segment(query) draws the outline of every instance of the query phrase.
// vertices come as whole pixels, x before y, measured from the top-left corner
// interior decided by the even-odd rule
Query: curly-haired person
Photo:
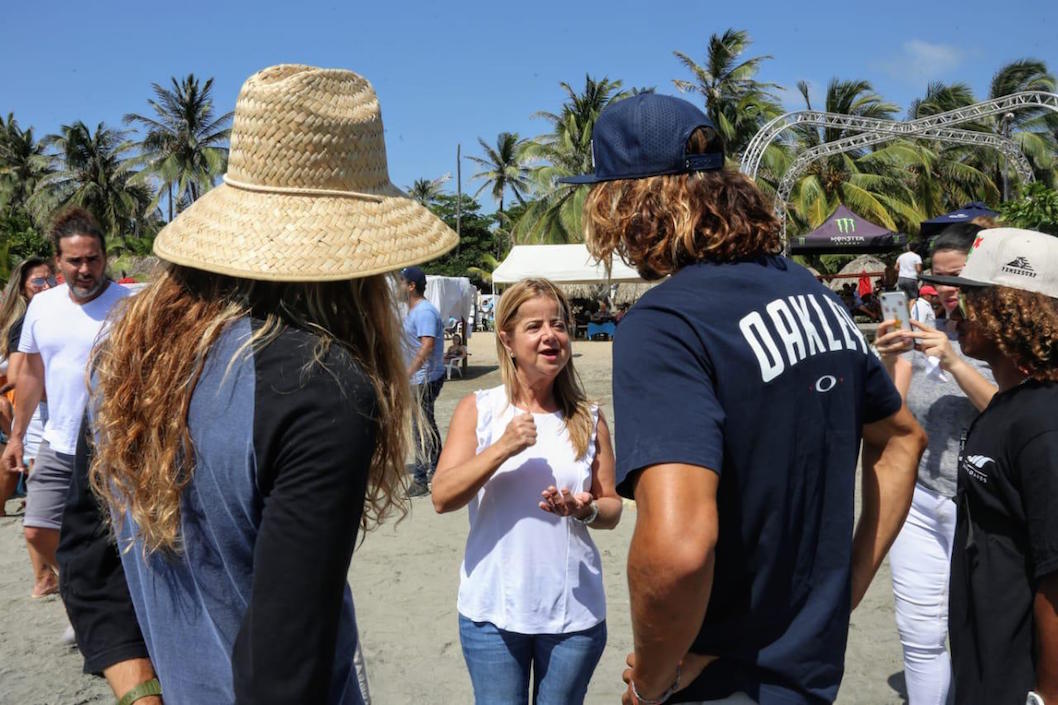
[[[960,323],[959,338],[964,353],[990,364],[999,390],[968,431],[959,461],[956,533],[952,560],[949,617],[955,700],[962,705],[1006,703],[1058,703],[1058,415],[1058,238],[1032,231],[1004,228],[981,231],[959,277],[932,276],[931,281],[960,287],[960,304],[966,319]]]
[[[614,103],[599,116],[593,134],[595,173],[576,180],[594,185],[584,205],[588,246],[605,262],[616,253],[648,279],[669,278],[645,294],[623,318],[614,342],[614,399],[616,418],[618,492],[637,501],[637,519],[628,564],[635,651],[624,700],[628,705],[668,702],[810,705],[834,701],[841,678],[851,608],[860,601],[908,511],[924,435],[839,299],[805,269],[783,256],[780,229],[769,204],[750,179],[724,168],[724,149],[709,118],[690,103],[670,96],[643,94]],[[855,467],[862,437],[864,450],[864,513],[854,536]]]

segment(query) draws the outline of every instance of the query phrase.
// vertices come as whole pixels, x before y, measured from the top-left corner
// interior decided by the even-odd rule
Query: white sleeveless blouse
[[[595,455],[598,409],[592,406],[593,427],[587,456],[577,460],[561,412],[534,415],[538,434],[536,444],[504,462],[469,503],[470,528],[463,562],[457,607],[460,614],[473,621],[489,622],[501,629],[526,634],[556,634],[587,630],[605,620],[605,600],[600,557],[587,527],[569,518],[556,516],[540,509],[541,493],[550,485],[575,492],[591,490],[591,468]],[[503,385],[476,393],[478,454],[500,438],[515,415],[525,412],[510,405]]]

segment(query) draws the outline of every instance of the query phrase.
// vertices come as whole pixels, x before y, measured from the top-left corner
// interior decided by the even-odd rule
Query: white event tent
[[[559,245],[526,245],[514,246],[507,257],[492,273],[492,282],[497,285],[513,283],[525,278],[534,277],[546,278],[561,284],[578,284],[639,282],[643,281],[637,272],[618,258],[614,258],[611,274],[607,276],[605,265],[596,261],[584,244],[563,244]]]

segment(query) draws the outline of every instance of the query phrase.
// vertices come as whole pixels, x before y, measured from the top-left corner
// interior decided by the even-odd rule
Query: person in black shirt
[[[379,104],[369,81],[350,71],[284,64],[257,72],[244,83],[234,114],[226,179],[167,224],[154,241],[154,252],[164,263],[154,282],[130,299],[91,359],[93,445],[81,444],[60,550],[60,586],[89,670],[102,669],[119,699],[161,696],[167,705],[312,703],[362,705],[366,697],[353,666],[359,639],[347,576],[357,536],[389,514],[402,495],[410,402],[400,347],[400,324],[390,272],[440,256],[458,242],[455,232],[388,182]],[[103,544],[85,484],[101,499],[118,546]]]
[[[959,277],[931,276],[927,280],[961,287],[960,307],[965,318],[958,324],[962,351],[991,365],[999,391],[968,431],[959,461],[956,532],[951,571],[949,622],[956,702],[960,705],[1058,704],[1058,414],[1058,238],[1030,231],[1004,228],[981,231]]]
[[[618,492],[637,501],[637,522],[627,562],[635,648],[623,702],[636,705],[666,701],[814,705],[833,701],[841,680],[850,611],[861,599],[907,514],[925,437],[842,303],[807,270],[781,255],[780,227],[764,197],[747,177],[724,169],[724,148],[707,116],[688,102],[669,96],[643,94],[613,104],[599,116],[593,136],[596,173],[576,180],[596,184],[587,197],[585,215],[588,246],[603,262],[620,255],[648,280],[667,279],[646,293],[622,320],[614,341],[614,400],[616,420]],[[864,499],[860,523],[854,527],[855,468],[863,437]]]

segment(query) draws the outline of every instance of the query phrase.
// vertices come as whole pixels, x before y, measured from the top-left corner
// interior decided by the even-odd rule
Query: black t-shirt
[[[970,428],[959,463],[957,528],[953,553],[949,617],[956,700],[961,705],[1020,705],[1035,684],[1035,654],[1033,624],[1033,601],[1039,579],[1058,570],[1058,414],[1058,384],[1030,381],[997,395]]]
[[[850,583],[855,477],[862,425],[890,416],[901,408],[900,396],[838,298],[803,268],[784,257],[771,257],[757,261],[690,265],[644,295],[622,320],[614,346],[614,392],[618,491],[630,497],[635,471],[660,463],[686,463],[719,472],[719,529],[714,580],[706,617],[693,651],[721,656],[691,687],[675,696],[673,702],[719,699],[741,689],[762,705],[833,702],[842,676],[851,602]]]
[[[7,350],[9,355],[18,351],[18,346],[23,326],[25,316],[23,313],[23,316],[19,317],[11,326],[8,330]]]

